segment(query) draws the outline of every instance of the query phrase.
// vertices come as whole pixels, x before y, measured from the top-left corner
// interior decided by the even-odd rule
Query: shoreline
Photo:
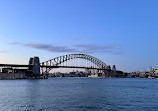
[[[141,79],[139,78],[144,79],[157,79],[155,78],[149,78],[135,77],[51,77],[45,78],[41,77],[37,78],[33,77],[28,77],[24,78],[0,78],[0,80],[34,80],[43,79],[56,78],[90,78],[99,79],[97,78],[104,79],[114,79],[125,78],[123,79],[130,78],[134,78],[132,79],[137,78]]]

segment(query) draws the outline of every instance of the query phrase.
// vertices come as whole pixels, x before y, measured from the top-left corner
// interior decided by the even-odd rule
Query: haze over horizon
[[[158,61],[157,57],[158,53],[158,31],[158,13],[157,0],[44,0],[0,0],[0,63],[4,63],[27,64],[30,57],[35,56],[39,56],[41,61],[45,61],[54,58],[58,56],[75,53],[83,53],[91,55],[98,58],[104,62],[108,65],[116,65],[117,69],[120,70],[130,72],[136,70],[143,71],[144,69],[148,70],[148,65],[158,69]]]

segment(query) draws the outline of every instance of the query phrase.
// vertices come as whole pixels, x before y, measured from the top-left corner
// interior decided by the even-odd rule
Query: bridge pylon
[[[29,63],[30,67],[27,69],[32,72],[34,76],[40,76],[40,62],[39,57],[38,57],[34,56],[36,57],[31,58],[33,57],[30,58]]]

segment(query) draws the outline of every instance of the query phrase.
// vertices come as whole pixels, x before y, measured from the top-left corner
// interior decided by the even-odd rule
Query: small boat
[[[154,77],[150,76],[148,76],[148,79],[154,79]]]

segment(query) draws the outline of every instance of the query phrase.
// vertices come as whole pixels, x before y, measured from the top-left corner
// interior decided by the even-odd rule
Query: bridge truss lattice
[[[89,68],[93,69],[91,68],[96,69],[107,69],[107,65],[103,62],[95,57],[85,54],[70,54],[68,55],[60,56],[49,60],[41,63],[42,71],[42,73],[47,73],[54,68],[62,67],[65,68],[82,68],[89,69]]]

